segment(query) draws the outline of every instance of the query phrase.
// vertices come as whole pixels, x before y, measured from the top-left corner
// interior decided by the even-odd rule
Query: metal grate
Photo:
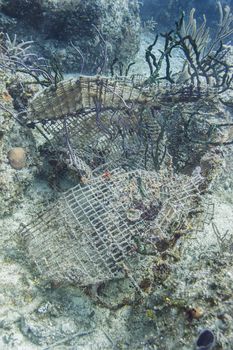
[[[198,170],[192,176],[174,175],[169,166],[169,155],[164,167],[160,167],[166,155],[166,133],[164,127],[164,117],[161,111],[160,104],[178,101],[196,101],[202,93],[197,89],[190,87],[182,88],[178,86],[154,85],[150,87],[125,79],[110,79],[103,77],[81,77],[58,83],[57,88],[51,87],[34,97],[28,108],[28,120],[33,120],[41,132],[48,138],[60,157],[81,176],[81,183],[62,194],[57,202],[40,215],[21,231],[30,258],[44,277],[59,283],[75,283],[85,285],[136,274],[139,260],[146,259],[147,252],[155,254],[164,241],[168,244],[174,240],[176,232],[189,230],[195,213],[200,207],[200,188],[205,181]]]
[[[37,219],[24,228],[21,234],[26,244],[30,258],[36,265],[41,274],[48,279],[58,282],[73,282],[86,285],[115,278],[120,278],[124,276],[124,266],[133,275],[136,267],[135,262],[140,254],[138,245],[140,240],[140,247],[144,250],[149,249],[155,252],[160,241],[173,239],[174,228],[187,221],[191,212],[196,209],[199,198],[198,186],[202,183],[202,177],[198,174],[192,177],[173,178],[142,170],[126,172],[119,169],[106,178],[101,176],[91,179],[88,184],[76,186],[63,194],[59,200]]]

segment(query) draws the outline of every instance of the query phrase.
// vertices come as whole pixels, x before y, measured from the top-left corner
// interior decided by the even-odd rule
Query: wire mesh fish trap
[[[28,114],[29,119],[37,120],[37,127],[47,138],[69,166],[74,168],[78,173],[90,176],[92,170],[96,174],[101,173],[103,169],[113,169],[121,165],[126,169],[134,169],[139,168],[151,170],[156,169],[164,156],[164,132],[161,128],[162,120],[159,109],[150,105],[152,98],[150,91],[141,84],[140,88],[127,80],[113,80],[105,78],[87,77],[82,77],[61,82],[56,90],[47,89],[34,98],[29,105]]]
[[[107,177],[100,176],[93,178],[85,185],[80,184],[64,193],[58,201],[22,230],[21,235],[25,243],[30,258],[36,265],[42,276],[57,283],[77,283],[81,285],[88,285],[103,281],[124,277],[127,270],[127,275],[135,276],[139,260],[144,259],[146,250],[156,252],[161,242],[168,242],[174,238],[174,232],[179,228],[184,227],[191,213],[195,211],[200,201],[199,187],[203,180],[200,174],[196,174],[192,177],[170,177],[143,170],[124,172],[120,169]]]
[[[132,81],[126,78],[112,78],[96,76],[80,76],[82,77],[60,81],[56,87],[52,85],[37,94],[30,102],[27,113],[30,120],[46,120],[62,118],[72,113],[78,113],[84,110],[91,110],[96,109],[96,106],[101,104],[104,108],[104,110],[113,109],[130,109],[136,105],[138,106],[147,103],[152,100],[152,96],[149,90],[144,88],[143,84],[136,84]]]
[[[51,137],[51,142],[54,147],[62,156],[64,161],[82,175],[89,174],[93,171],[96,175],[106,169],[110,170],[120,166],[126,169],[136,169],[138,168],[151,170],[155,170],[163,156],[164,148],[163,137],[159,121],[160,116],[158,112],[148,110],[145,115],[145,110],[135,113],[132,111],[109,110],[104,112],[100,111],[83,112],[77,116],[72,116],[54,121],[48,121],[43,127],[43,133],[46,133],[47,137]],[[158,143],[158,137],[161,137]]]
[[[34,97],[29,103],[27,116],[28,120],[34,121],[37,127],[51,143],[61,159],[81,176],[97,175],[107,169],[113,169],[120,166],[128,170],[137,169],[158,170],[165,159],[167,150],[166,143],[167,134],[166,118],[161,106],[176,102],[190,102],[197,101],[201,96],[211,94],[211,89],[200,90],[193,86],[184,86],[159,83],[148,86],[142,80],[123,78],[91,77],[86,76],[58,82],[57,87],[52,86],[45,89]]]
[[[184,232],[193,220],[194,214],[200,206],[200,188],[204,180],[198,171],[189,176],[171,174],[168,168],[158,172],[159,166],[165,157],[166,149],[166,134],[163,128],[163,117],[160,112],[157,102],[167,98],[168,91],[166,87],[155,89],[152,95],[150,88],[124,80],[115,80],[99,77],[80,77],[76,79],[60,82],[56,88],[51,87],[36,96],[30,103],[28,109],[28,120],[35,121],[38,128],[50,141],[61,157],[82,176],[82,182],[61,195],[58,201],[43,212],[39,217],[24,228],[21,233],[30,258],[44,277],[57,283],[76,283],[86,285],[126,276],[136,277],[138,264],[149,254],[155,254],[164,245],[168,247],[174,240],[175,234],[180,231]],[[173,98],[181,96],[180,87],[172,88]],[[188,92],[181,98],[188,98]]]

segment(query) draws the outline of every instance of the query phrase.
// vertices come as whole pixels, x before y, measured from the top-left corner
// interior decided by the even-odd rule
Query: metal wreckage
[[[2,66],[28,74],[44,87],[28,103],[27,110],[15,117],[23,124],[37,129],[44,135],[59,159],[77,174],[77,184],[64,193],[20,231],[20,235],[24,242],[29,257],[44,278],[57,283],[73,283],[83,286],[112,279],[127,277],[138,287],[138,265],[143,266],[148,256],[159,254],[175,244],[176,240],[191,230],[201,229],[203,223],[211,216],[202,199],[219,166],[221,155],[220,146],[233,143],[231,137],[233,124],[222,111],[232,88],[232,66],[228,61],[230,47],[223,44],[232,32],[233,17],[228,6],[224,10],[219,2],[220,20],[216,36],[211,40],[205,17],[199,27],[191,10],[188,20],[183,14],[174,29],[162,35],[165,48],[156,56],[153,51],[158,39],[158,35],[146,51],[146,59],[150,69],[150,77],[82,76],[64,81],[57,72],[53,74],[33,63],[34,56],[26,66],[21,57],[28,54],[27,43],[15,44],[7,37],[2,45]],[[171,63],[173,52],[178,50],[184,62],[182,71],[173,73]],[[8,60],[3,59],[8,55]]]

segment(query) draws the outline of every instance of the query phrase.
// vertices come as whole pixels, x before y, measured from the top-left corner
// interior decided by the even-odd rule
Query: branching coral
[[[146,52],[146,60],[149,66],[151,75],[147,82],[152,82],[163,79],[167,80],[171,83],[182,83],[180,84],[191,83],[199,88],[204,83],[216,87],[221,92],[231,88],[232,79],[232,70],[233,66],[227,63],[226,57],[230,49],[222,42],[231,35],[233,31],[233,16],[228,5],[223,9],[219,1],[218,5],[220,16],[217,33],[212,41],[209,33],[209,29],[206,25],[206,19],[204,15],[202,24],[198,27],[194,17],[195,9],[191,10],[188,21],[185,18],[184,12],[181,16],[174,29],[161,35],[164,39],[164,48],[161,52],[158,59],[152,51],[158,40],[159,36],[157,35],[154,42],[148,48]],[[174,74],[171,69],[171,60],[174,49],[180,50],[184,60],[183,68],[179,74]],[[166,72],[165,76],[161,76],[161,69],[164,62],[166,67]]]
[[[20,72],[29,76],[33,78],[33,82],[45,87],[53,84],[56,85],[63,77],[59,64],[55,58],[48,60],[45,59],[32,52],[31,47],[34,42],[32,41],[24,41],[18,42],[16,34],[12,40],[8,34],[1,33],[0,42],[0,66],[4,71],[8,70],[13,73]]]

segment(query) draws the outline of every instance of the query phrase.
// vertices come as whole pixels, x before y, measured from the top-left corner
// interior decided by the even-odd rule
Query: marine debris
[[[77,283],[81,285],[93,284],[111,279],[135,275],[139,261],[146,260],[147,255],[155,254],[164,246],[172,245],[178,232],[186,231],[191,225],[196,211],[200,209],[200,192],[199,188],[204,179],[197,173],[191,177],[179,176],[174,178],[143,170],[138,170],[126,172],[121,168],[106,177],[100,176],[94,177],[84,185],[80,184],[63,193],[57,202],[45,210],[36,220],[32,222],[21,231],[21,235],[25,242],[30,258],[44,277],[57,283]]]
[[[151,69],[150,77],[130,77],[85,76],[64,80],[57,69],[45,66],[40,68],[22,63],[21,54],[28,44],[18,45],[7,38],[8,46],[4,46],[2,64],[8,69],[27,74],[43,87],[30,101],[18,117],[25,126],[38,129],[47,140],[59,160],[77,174],[77,185],[60,195],[59,199],[40,214],[20,232],[30,258],[44,277],[57,283],[77,283],[82,286],[117,278],[129,277],[138,288],[137,269],[140,264],[145,265],[148,256],[158,254],[174,244],[178,238],[191,230],[199,230],[199,222],[204,223],[208,215],[202,207],[202,197],[220,164],[218,147],[232,142],[225,130],[232,126],[219,109],[219,95],[232,88],[232,66],[225,61],[229,50],[222,45],[222,40],[232,33],[232,16],[228,8],[223,11],[220,4],[220,28],[214,41],[205,49],[203,40],[210,40],[205,20],[198,30],[192,10],[187,25],[183,14],[175,29],[165,34],[165,45],[158,62],[152,51],[159,37],[146,51],[146,59]],[[181,50],[186,60],[181,72],[174,77],[170,69],[170,58],[172,50],[177,48]],[[167,75],[161,77],[159,72],[164,61]],[[7,61],[4,57],[10,52],[16,52],[16,56]],[[15,45],[17,50],[11,48]]]
[[[174,173],[172,158],[167,151],[166,140],[170,138],[171,123],[166,125],[163,116],[163,104],[167,97],[169,103],[173,104],[169,92],[174,93],[175,101],[182,100],[189,104],[201,98],[202,94],[193,89],[193,94],[187,96],[187,102],[182,88],[175,86],[160,85],[149,88],[125,79],[112,79],[104,77],[82,77],[58,83],[57,88],[50,87],[37,94],[29,103],[26,123],[34,122],[38,129],[45,135],[60,158],[79,175],[80,184],[62,194],[57,202],[21,231],[21,235],[27,248],[30,258],[44,277],[57,283],[76,283],[86,285],[117,278],[130,277],[138,288],[136,279],[138,263],[146,265],[147,256],[153,255],[170,246],[191,227],[195,213],[201,211],[201,194],[208,186],[207,176],[208,170],[207,161],[203,170],[206,176],[202,177],[202,167],[193,164],[190,174]],[[203,95],[207,96],[208,92],[204,90]],[[177,141],[174,136],[173,147]]]

